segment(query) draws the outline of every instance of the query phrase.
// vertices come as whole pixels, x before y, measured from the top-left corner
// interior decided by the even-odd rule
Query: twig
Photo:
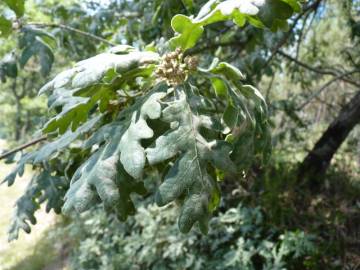
[[[269,99],[270,92],[275,78],[275,72],[274,75],[273,75],[266,91],[266,93],[265,100],[268,101]]]
[[[204,46],[192,48],[185,52],[185,56],[188,55],[193,55],[201,53],[201,52],[209,50],[218,48],[219,47],[223,47],[232,46],[241,47],[245,44],[233,39],[232,41],[224,42],[217,42],[208,44]]]
[[[296,49],[296,57],[294,58],[298,59],[301,47],[303,37],[305,29],[306,29],[306,24],[308,19],[311,14],[312,13],[308,13],[305,17],[303,21],[303,26],[301,28],[299,35],[297,44]],[[314,17],[316,14],[317,13],[314,13]]]
[[[360,72],[360,70],[353,70],[355,71],[348,72],[337,76],[330,80],[317,91],[311,95],[308,99],[297,108],[296,109],[296,110],[300,110],[304,108],[307,105],[315,98],[319,95],[328,87],[333,83],[336,81],[341,79],[346,76],[351,75],[351,74]]]
[[[267,67],[279,51],[282,46],[286,44],[287,40],[291,37],[295,28],[300,20],[308,11],[312,10],[316,11],[322,0],[316,0],[314,3],[308,6],[299,14],[295,17],[293,22],[292,25],[288,31],[283,37],[275,46],[271,51],[271,55],[270,56],[262,68],[263,69]]]
[[[303,33],[303,37],[306,37],[312,28],[312,24],[314,23],[317,13],[315,12],[314,12],[308,26],[307,27],[306,31]]]
[[[110,46],[116,46],[116,44],[109,41],[105,39],[90,33],[62,24],[54,23],[49,23],[35,22],[31,22],[24,25],[27,26],[34,26],[42,28],[50,27],[51,28],[59,28],[64,29],[68,31],[76,33],[87,37],[104,43]]]
[[[280,50],[277,53],[284,57],[302,67],[316,73],[325,75],[340,76],[340,79],[355,86],[360,87],[360,83],[357,82],[347,78],[343,77],[342,74],[338,74],[337,72],[329,70],[326,70],[318,68],[313,67],[307,64],[302,62],[287,54]],[[351,74],[353,73],[351,71],[350,74],[348,73],[344,74],[347,76]]]
[[[41,142],[47,139],[47,136],[43,136],[39,138],[24,144],[16,148],[5,153],[1,155],[0,156],[0,160],[1,160],[8,157],[9,156],[15,153],[25,149],[36,144]]]

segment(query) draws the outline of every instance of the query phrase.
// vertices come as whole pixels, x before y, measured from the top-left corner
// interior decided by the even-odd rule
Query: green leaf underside
[[[54,154],[60,152],[68,147],[72,143],[81,136],[86,133],[90,131],[100,120],[102,116],[96,116],[88,121],[74,132],[70,131],[67,132],[60,137],[53,141],[48,143],[41,147],[37,150],[33,152],[23,155],[14,169],[10,174],[6,176],[2,183],[7,183],[9,187],[14,183],[15,179],[18,175],[22,176],[24,172],[26,164],[37,164],[51,159]]]
[[[240,27],[243,27],[247,21],[255,27],[266,27],[274,31],[280,29],[287,30],[287,19],[290,18],[293,12],[300,12],[301,6],[297,0],[244,0],[240,1],[234,0],[228,0],[222,1],[216,0],[212,0],[205,4],[199,12],[197,17],[191,18],[181,14],[173,17],[171,24],[176,36],[170,40],[170,44],[173,49],[179,47],[184,50],[188,49],[194,46],[200,38],[204,30],[203,27],[210,24],[227,20],[231,20]]]
[[[131,52],[127,54],[117,54],[109,52],[110,53],[104,53],[86,60],[80,62],[72,69],[62,72],[40,90],[40,94],[51,90],[51,95],[49,98],[49,104],[50,108],[62,107],[62,111],[45,125],[43,132],[47,133],[59,130],[59,133],[64,133],[70,126],[73,131],[78,127],[80,123],[85,122],[91,109],[98,104],[102,104],[102,107],[106,107],[110,99],[115,95],[115,92],[120,86],[101,81],[110,70],[114,70],[119,77],[123,74],[127,74],[131,71],[136,71],[141,67],[158,61],[158,55],[151,52]],[[140,75],[135,73],[134,76]]]
[[[188,232],[195,222],[199,222],[200,227],[203,232],[207,232],[207,223],[210,213],[218,206],[216,201],[219,196],[219,189],[216,182],[205,169],[208,162],[212,163],[217,167],[229,171],[235,170],[229,157],[230,147],[226,143],[217,141],[207,142],[205,138],[199,132],[200,127],[208,124],[209,118],[204,116],[200,116],[193,112],[189,105],[186,90],[180,87],[175,90],[179,96],[178,100],[171,102],[163,112],[162,120],[169,123],[175,127],[171,130],[157,139],[153,148],[146,149],[147,157],[150,164],[156,164],[179,155],[178,159],[165,177],[164,182],[160,187],[156,195],[156,203],[161,206],[179,198],[183,194],[185,198],[179,219],[179,229],[183,232]]]
[[[59,152],[63,149],[64,149],[77,139],[79,137],[84,134],[88,132],[100,121],[101,117],[101,115],[99,115],[91,119],[81,126],[75,131],[68,130],[67,132],[57,139],[51,142],[46,144],[38,150],[35,158],[34,159],[34,163],[40,163],[40,162],[48,160],[53,154]]]
[[[120,220],[125,220],[128,215],[133,215],[135,210],[130,198],[130,193],[135,192],[143,195],[146,191],[141,181],[146,159],[145,150],[141,144],[141,140],[153,137],[153,131],[147,124],[146,119],[159,119],[161,112],[161,106],[158,101],[166,95],[167,86],[161,83],[155,87],[151,94],[134,107],[139,109],[133,112],[125,119],[119,122],[116,128],[107,130],[112,132],[112,136],[108,136],[106,144],[90,157],[75,173],[71,181],[70,188],[65,197],[66,201],[63,208],[65,214],[73,211],[82,212],[86,210],[90,207],[100,198],[106,208],[111,209],[116,212]]]
[[[45,210],[49,213],[52,208],[57,213],[61,213],[61,207],[63,203],[63,199],[68,183],[63,177],[51,176],[48,172],[44,171],[34,176],[26,188],[24,194],[15,202],[15,210],[9,230],[9,241],[17,239],[20,229],[24,230],[25,232],[30,233],[31,229],[29,224],[36,224],[35,211],[39,209],[39,205],[45,201],[47,201]]]

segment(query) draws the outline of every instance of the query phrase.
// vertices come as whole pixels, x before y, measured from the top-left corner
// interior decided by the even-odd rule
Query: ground
[[[29,234],[21,233],[18,240],[8,243],[7,238],[7,231],[16,200],[22,193],[31,178],[32,173],[30,168],[27,169],[23,177],[18,179],[13,186],[9,187],[5,185],[0,185],[0,270],[38,270],[46,268],[47,269],[63,269],[60,267],[48,267],[53,264],[54,257],[58,257],[55,254],[57,249],[47,236],[49,230],[55,223],[55,214],[46,214],[42,208],[36,215],[38,221],[39,221],[34,230]],[[7,165],[0,161],[0,178],[1,180],[10,172],[13,165]],[[5,146],[4,141],[0,141],[0,153]]]

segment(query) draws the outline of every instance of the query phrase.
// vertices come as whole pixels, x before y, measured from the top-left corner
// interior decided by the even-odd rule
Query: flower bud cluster
[[[186,80],[188,75],[190,71],[196,70],[198,65],[198,61],[197,57],[187,56],[183,59],[183,54],[180,48],[178,48],[173,52],[171,52],[164,55],[161,62],[156,71],[156,76],[160,79],[164,80],[170,85],[174,86],[182,83]]]

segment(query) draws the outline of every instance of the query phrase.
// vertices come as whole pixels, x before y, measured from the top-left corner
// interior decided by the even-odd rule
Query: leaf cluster
[[[316,257],[316,248],[313,237],[301,231],[280,231],[268,225],[264,215],[260,208],[249,208],[240,204],[213,218],[210,223],[210,231],[206,237],[196,232],[192,232],[187,235],[178,234],[174,220],[177,214],[176,207],[170,205],[164,209],[160,209],[154,205],[139,208],[138,213],[125,223],[116,222],[97,209],[83,215],[74,223],[68,226],[63,233],[70,236],[73,241],[77,243],[71,258],[71,269],[96,269],[100,268],[113,269],[134,269],[138,268],[155,269],[204,269],[287,269],[306,268]]]
[[[43,127],[42,133],[47,135],[50,141],[36,150],[22,156],[14,170],[4,181],[12,185],[17,175],[22,175],[26,164],[32,164],[43,175],[51,176],[55,171],[70,183],[61,205],[64,214],[81,213],[101,202],[107,212],[114,212],[120,221],[136,213],[132,194],[146,195],[147,191],[143,181],[154,168],[162,173],[162,183],[156,191],[155,200],[160,207],[175,201],[181,206],[178,223],[180,231],[187,232],[197,223],[203,233],[207,233],[209,219],[220,203],[221,194],[218,183],[227,174],[238,175],[244,173],[254,161],[267,162],[271,148],[267,105],[260,92],[254,87],[245,82],[246,78],[235,66],[215,59],[209,68],[201,68],[194,65],[190,68],[180,53],[171,67],[167,65],[168,58],[152,51],[141,51],[128,45],[119,45],[101,54],[79,62],[72,68],[62,72],[41,89],[40,94],[48,94],[48,105],[53,115]],[[259,27],[267,27],[274,30],[283,27],[287,18],[300,7],[295,0],[273,0],[269,1],[251,0],[240,2],[228,0],[220,2],[211,0],[203,7],[195,19],[180,15],[173,17],[172,24],[177,34],[169,43],[170,47],[182,51],[194,46],[207,24],[233,19],[241,27],[247,21]],[[24,28],[20,41],[23,51],[20,61],[24,66],[35,53],[39,57],[42,71],[46,75],[50,70],[53,56],[50,44],[56,39],[51,35],[36,28]],[[12,238],[16,238],[19,228],[29,231],[26,222],[33,223],[33,215],[37,207],[19,203],[17,213],[27,212],[21,218],[22,224],[14,226]],[[153,72],[160,66],[165,68],[164,74],[179,74],[179,80],[165,80]],[[35,197],[38,191],[32,192],[32,186],[43,183],[40,176],[28,187],[26,198]],[[45,193],[47,199],[51,201],[52,193]],[[57,162],[61,163],[60,169],[56,167]]]

